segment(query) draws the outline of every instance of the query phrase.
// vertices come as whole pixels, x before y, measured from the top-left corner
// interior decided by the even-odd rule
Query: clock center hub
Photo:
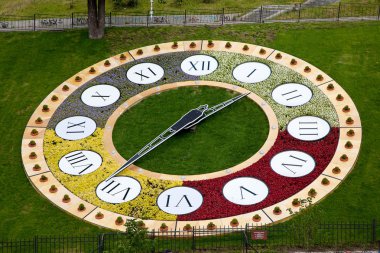
[[[263,155],[263,147],[268,145],[268,136],[269,132],[277,132],[277,122],[274,117],[270,117],[267,111],[272,111],[268,105],[265,109],[264,101],[256,101],[258,97],[252,93],[252,96],[246,97],[225,108],[189,129],[181,131],[134,163],[129,169],[147,172],[151,175],[184,175],[188,176],[220,173],[224,174],[228,171],[233,171],[241,164],[252,162]],[[198,81],[197,85],[193,82],[160,86],[139,94],[140,98],[132,98],[114,114],[117,119],[110,118],[109,122],[116,122],[112,129],[112,141],[111,152],[114,156],[118,156],[121,163],[125,162],[158,135],[174,123],[185,113],[191,109],[206,104],[210,107],[244,93],[244,89],[232,85],[219,83],[212,85]],[[104,139],[107,145],[110,136],[106,135]],[[276,127],[271,130],[270,125]]]

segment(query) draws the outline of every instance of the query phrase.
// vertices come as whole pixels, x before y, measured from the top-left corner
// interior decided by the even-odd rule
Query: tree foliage
[[[149,239],[148,230],[138,225],[138,222],[135,220],[128,220],[125,224],[126,228],[126,233],[124,237],[123,235],[123,240],[121,241],[117,251],[119,253],[146,253],[151,252],[154,247],[154,239],[150,238]]]

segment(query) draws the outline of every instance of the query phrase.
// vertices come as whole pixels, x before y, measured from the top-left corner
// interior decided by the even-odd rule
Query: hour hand
[[[119,173],[145,155],[154,149],[174,135],[191,124],[195,122],[204,115],[204,113],[208,108],[208,104],[202,105],[195,109],[191,110],[184,115],[176,122],[145,146],[137,153],[133,156],[123,165],[116,171],[109,176],[106,180],[107,181],[112,178]]]
[[[184,129],[189,129],[196,125],[200,122],[219,111],[232,104],[244,97],[250,94],[250,92],[247,93],[239,95],[223,102],[216,105],[207,109],[204,113],[202,117],[198,118],[195,122],[192,123],[187,125]]]

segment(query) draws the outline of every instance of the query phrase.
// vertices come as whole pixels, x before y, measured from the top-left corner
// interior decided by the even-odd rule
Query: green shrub
[[[148,231],[141,226],[139,226],[137,220],[127,220],[124,225],[126,228],[126,232],[123,236],[123,240],[121,240],[117,252],[133,253],[144,252],[152,252],[154,247],[155,239],[149,238]]]
[[[237,219],[235,218],[234,217],[231,221],[231,224],[238,224],[239,223]]]
[[[78,210],[81,211],[85,210],[85,207],[83,203],[81,203],[80,205],[79,203]]]
[[[321,182],[323,185],[327,185],[331,182],[326,178],[323,178]]]
[[[281,211],[280,207],[276,206],[273,211],[273,212],[277,214],[280,213],[281,213]]]

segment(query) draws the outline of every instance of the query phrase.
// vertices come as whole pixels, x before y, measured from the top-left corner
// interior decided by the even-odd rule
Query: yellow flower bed
[[[104,148],[103,143],[103,136],[104,130],[98,127],[95,132],[90,136],[84,139],[73,141],[64,140],[56,135],[54,130],[50,129],[46,130],[44,141],[44,154],[48,165],[54,175],[63,185],[80,198],[100,207],[117,213],[142,219],[169,220],[175,220],[177,216],[165,213],[157,207],[156,202],[158,195],[165,190],[169,188],[182,185],[182,181],[173,181],[152,179],[129,170],[122,171],[119,175],[129,176],[134,178],[139,181],[142,187],[140,195],[135,199],[126,203],[116,204],[110,204],[99,199],[95,192],[97,185],[106,179],[109,175],[120,167],[120,166]],[[76,150],[92,150],[102,156],[103,162],[101,166],[95,172],[80,176],[74,176],[63,173],[59,168],[58,164],[61,157]]]

